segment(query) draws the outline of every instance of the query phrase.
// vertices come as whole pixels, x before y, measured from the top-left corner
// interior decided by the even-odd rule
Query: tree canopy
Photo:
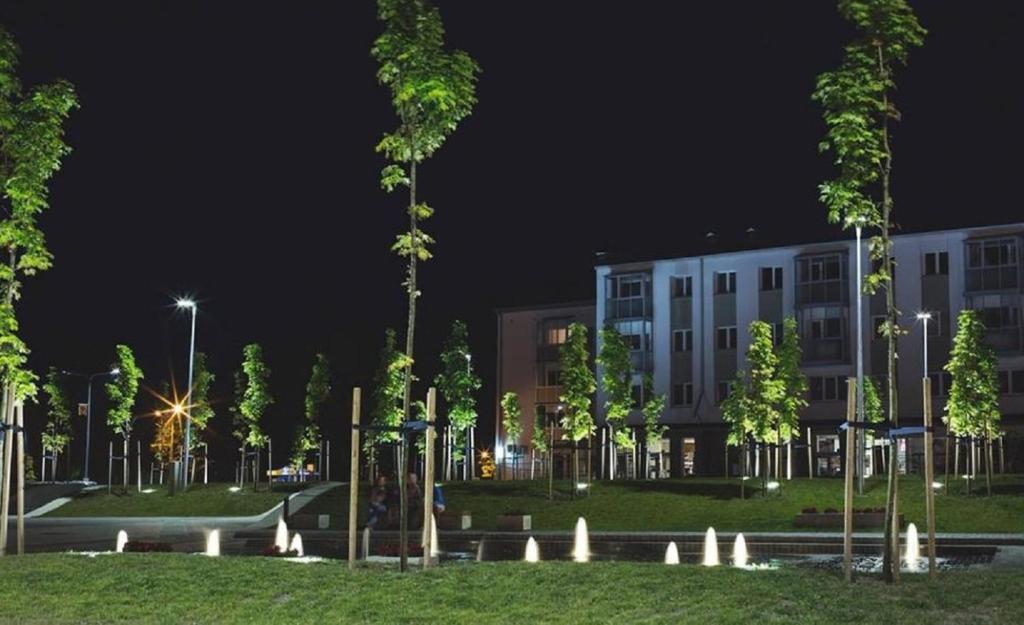
[[[633,370],[629,347],[624,337],[614,326],[608,325],[601,330],[601,348],[596,362],[601,366],[601,381],[605,397],[606,422],[612,427],[615,443],[621,447],[629,447],[632,443],[625,429],[626,420],[633,406],[632,387]]]
[[[590,362],[587,338],[587,327],[580,323],[575,322],[569,325],[567,342],[561,347],[562,393],[560,400],[565,406],[561,426],[570,440],[577,442],[591,435],[595,429],[594,418],[590,411],[592,400],[592,396],[596,389],[596,384]]]
[[[960,312],[957,323],[958,329],[954,339],[949,361],[945,368],[952,376],[952,384],[946,406],[945,421],[951,432],[957,436],[978,436],[997,433],[1000,414],[998,401],[999,391],[996,366],[997,360],[994,350],[985,339],[985,327],[977,311],[966,309]]]
[[[107,422],[115,432],[125,438],[129,437],[136,417],[133,413],[138,393],[139,382],[144,376],[143,371],[137,365],[131,348],[125,345],[116,345],[117,360],[111,366],[111,370],[117,369],[118,373],[105,387],[109,402]]]
[[[236,403],[232,411],[234,415],[234,434],[242,443],[258,449],[263,448],[269,440],[262,427],[261,421],[266,409],[275,402],[269,391],[269,382],[270,370],[264,362],[262,349],[259,344],[252,343],[243,347],[243,360],[240,371],[235,375],[236,391]]]

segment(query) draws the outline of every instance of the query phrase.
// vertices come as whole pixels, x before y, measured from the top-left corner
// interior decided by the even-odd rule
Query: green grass
[[[973,571],[941,574],[931,583],[925,576],[904,575],[901,585],[892,587],[865,575],[850,587],[837,574],[794,568],[753,572],[734,569],[631,563],[542,563],[488,563],[453,565],[401,574],[392,569],[374,568],[349,571],[341,561],[307,565],[257,557],[216,559],[184,554],[126,554],[95,557],[50,554],[0,558],[0,623],[393,623],[705,623],[1019,623],[1024,573]]]
[[[782,483],[781,493],[762,498],[753,479],[747,482],[747,499],[739,499],[739,481],[720,478],[690,478],[678,480],[594,482],[590,496],[570,498],[567,483],[557,483],[555,500],[547,500],[547,483],[542,481],[486,481],[445,483],[444,490],[449,509],[471,511],[476,529],[494,529],[497,515],[511,510],[531,513],[534,530],[570,530],[579,516],[585,517],[592,531],[704,531],[709,525],[724,531],[796,531],[792,520],[805,507],[843,509],[843,481],[838,479],[798,479]],[[936,495],[936,520],[938,532],[1024,532],[1024,476],[997,476],[993,496]],[[923,479],[908,475],[900,480],[901,508],[906,521],[925,527]],[[347,507],[347,487],[314,500],[304,512],[332,513],[332,526],[343,528]],[[865,495],[854,497],[854,507],[884,507],[886,484],[881,478],[867,481]],[[365,501],[359,507],[361,518],[365,511]]]
[[[153,493],[139,493],[133,490],[128,494],[108,494],[106,489],[81,493],[70,502],[49,513],[46,517],[82,517],[105,516],[143,517],[156,516],[250,516],[265,512],[281,501],[289,493],[295,490],[294,485],[275,485],[275,492],[254,492],[249,488],[239,492],[230,492],[228,483],[213,483],[208,485],[193,485],[187,492],[168,496],[166,489],[158,487]]]

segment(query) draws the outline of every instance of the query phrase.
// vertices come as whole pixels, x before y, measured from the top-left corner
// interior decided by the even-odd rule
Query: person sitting
[[[435,483],[433,487],[433,508],[435,515],[439,515],[445,511],[446,505],[442,490],[440,484]]]
[[[406,499],[408,510],[409,528],[421,528],[423,520],[423,495],[418,482],[418,476],[414,473],[409,473],[407,477],[406,486]]]
[[[367,528],[375,529],[381,528],[387,521],[388,512],[387,497],[388,493],[386,476],[380,475],[376,484],[371,490],[369,496]]]

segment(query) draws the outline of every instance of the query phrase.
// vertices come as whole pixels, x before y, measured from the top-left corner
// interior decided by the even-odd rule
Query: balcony
[[[805,338],[801,340],[802,356],[803,363],[817,363],[846,362],[847,356],[845,347],[846,343],[846,339],[813,339]]]
[[[969,292],[1005,291],[1016,291],[1019,287],[1018,271],[1016,266],[1005,266],[1001,267],[969,268],[965,270],[965,289]]]
[[[555,404],[560,402],[560,397],[562,393],[562,386],[538,386],[536,389],[536,403],[547,404]]]
[[[642,297],[619,298],[610,298],[606,300],[605,318],[609,320],[613,320],[639,318],[650,318],[652,315],[652,301],[650,296],[640,296]]]
[[[649,351],[631,351],[630,354],[631,363],[634,371],[643,372],[650,372],[653,368],[653,353]]]

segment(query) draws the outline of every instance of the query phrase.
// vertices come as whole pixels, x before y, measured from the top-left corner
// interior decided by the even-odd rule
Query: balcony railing
[[[812,339],[804,338],[801,342],[803,362],[845,362],[847,357],[845,346],[846,346],[846,339]]]
[[[843,304],[848,302],[848,286],[846,280],[832,280],[801,283],[797,285],[797,306],[820,304]]]
[[[605,315],[607,319],[615,319],[646,318],[651,317],[652,311],[651,296],[642,296],[620,299],[612,298],[606,299],[606,310]]]
[[[1019,289],[1019,280],[1016,266],[1005,266],[1001,267],[977,268],[969,268],[965,270],[966,288],[967,292],[1014,290]]]

